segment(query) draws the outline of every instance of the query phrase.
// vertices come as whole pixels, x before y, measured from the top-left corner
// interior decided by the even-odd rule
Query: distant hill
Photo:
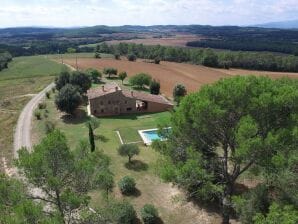
[[[298,20],[292,20],[288,21],[285,21],[273,22],[261,24],[255,25],[253,26],[265,28],[270,28],[287,29],[298,29]]]

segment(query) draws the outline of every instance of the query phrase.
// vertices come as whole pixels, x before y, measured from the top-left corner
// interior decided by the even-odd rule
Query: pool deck
[[[153,131],[157,131],[158,129],[159,128],[154,128],[152,129],[138,130],[138,132],[142,139],[145,145],[150,145],[152,144],[152,140],[147,138],[145,134],[144,133],[144,132]],[[160,138],[160,142],[161,141],[167,140],[165,139]],[[165,129],[169,129],[172,127],[168,127]]]
[[[150,145],[152,144],[152,140],[148,139],[145,135],[144,132],[149,131],[157,131],[158,129],[159,128],[155,128],[153,129],[148,129],[142,130],[138,130],[138,132],[142,139],[145,145]]]

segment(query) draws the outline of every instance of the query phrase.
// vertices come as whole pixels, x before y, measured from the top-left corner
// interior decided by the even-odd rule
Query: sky
[[[258,24],[275,21],[282,21],[298,19],[298,0],[0,0],[0,27],[37,26],[64,27],[90,26],[97,25],[109,25],[113,26],[122,25],[165,25],[169,24],[182,25],[194,24],[213,25],[249,25]]]

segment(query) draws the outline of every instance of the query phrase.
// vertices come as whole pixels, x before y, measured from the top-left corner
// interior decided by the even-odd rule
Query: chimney
[[[131,91],[131,96],[133,96],[133,91]]]
[[[118,90],[118,86],[116,86],[115,89],[116,93]]]
[[[102,86],[102,91],[104,92],[105,91],[104,86],[103,84]]]

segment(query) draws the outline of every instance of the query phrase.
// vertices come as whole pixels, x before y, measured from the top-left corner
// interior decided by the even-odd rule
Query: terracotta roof
[[[163,104],[174,105],[164,97],[161,95],[155,95],[143,92],[136,91],[122,90],[122,94],[126,97],[138,100],[146,101],[150,102],[154,102]],[[121,89],[118,84],[114,83],[109,83],[99,87],[90,89],[87,92],[88,99],[92,99],[105,95],[116,92],[116,86],[120,91]]]
[[[121,90],[121,89],[117,83],[109,83],[99,87],[90,89],[87,91],[87,95],[89,99],[93,99],[107,94],[112,93],[116,91],[116,87],[119,89],[117,90]]]
[[[122,92],[126,97],[131,98],[138,100],[153,102],[164,104],[173,105],[173,104],[164,97],[161,95],[155,95],[143,92],[135,91],[131,91],[123,90]]]

